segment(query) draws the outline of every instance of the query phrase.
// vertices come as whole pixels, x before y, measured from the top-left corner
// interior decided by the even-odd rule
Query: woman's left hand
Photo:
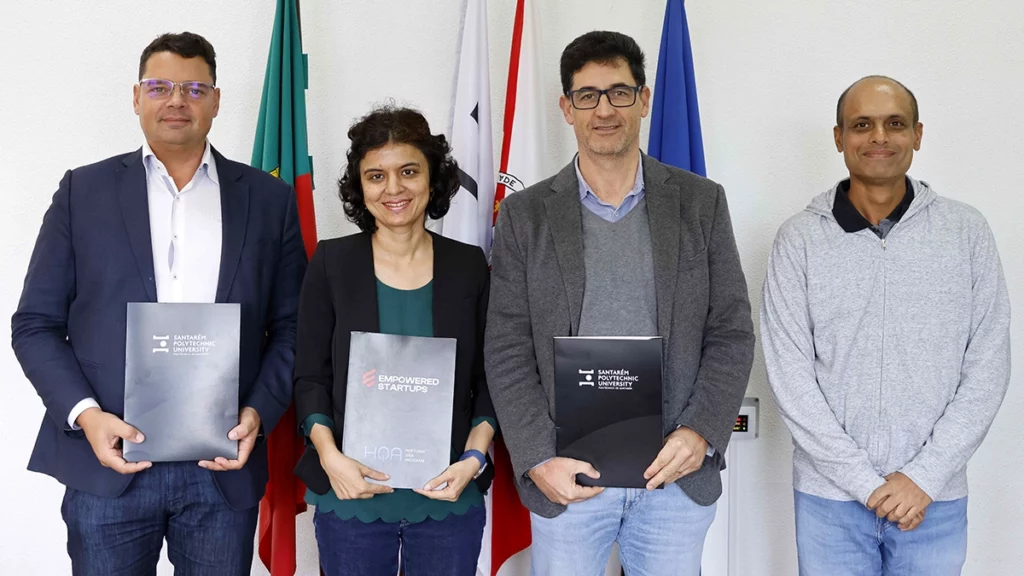
[[[474,477],[480,468],[479,462],[474,458],[470,458],[452,464],[441,474],[428,482],[423,489],[413,489],[416,493],[432,499],[454,502],[458,499],[464,489]],[[447,482],[446,488],[438,490],[437,488]]]

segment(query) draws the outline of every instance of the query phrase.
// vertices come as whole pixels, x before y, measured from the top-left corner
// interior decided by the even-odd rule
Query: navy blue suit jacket
[[[12,320],[12,345],[22,368],[43,401],[46,410],[28,468],[52,476],[66,486],[100,496],[115,497],[123,492],[132,479],[100,465],[82,431],[72,431],[66,420],[76,403],[88,397],[95,398],[103,410],[123,418],[126,310],[128,302],[156,302],[157,296],[153,267],[146,172],[140,150],[66,172],[45,215],[29,265],[20,302]],[[260,415],[264,432],[269,433],[292,400],[292,378],[298,297],[307,262],[300,230],[293,187],[261,171],[225,158],[213,150],[220,180],[222,213],[222,251],[215,302],[241,304],[239,407],[252,406]],[[242,509],[257,505],[268,481],[266,444],[259,440],[243,470],[213,473],[219,489],[233,508]]]

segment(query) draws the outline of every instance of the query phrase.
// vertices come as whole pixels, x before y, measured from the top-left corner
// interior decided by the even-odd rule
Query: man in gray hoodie
[[[972,207],[937,195],[927,183],[906,176],[922,137],[916,98],[905,86],[889,78],[874,76],[857,81],[839,99],[834,137],[850,175],[781,226],[774,244],[763,289],[760,331],[771,388],[794,441],[794,477],[797,544],[801,575],[959,574],[966,556],[967,462],[983,440],[1005,395],[1010,375],[1009,336],[1010,310],[1006,287],[993,235],[984,217]]]

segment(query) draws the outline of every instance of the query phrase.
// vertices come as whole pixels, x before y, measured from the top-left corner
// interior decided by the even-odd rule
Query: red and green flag
[[[265,76],[251,165],[266,171],[292,185],[297,195],[298,215],[307,256],[312,256],[317,240],[313,201],[312,162],[308,152],[305,97],[308,81],[307,59],[302,50],[298,0],[278,0]],[[303,449],[302,439],[297,434],[294,407],[290,407],[267,439],[269,462],[269,478],[266,493],[260,504],[258,555],[272,576],[292,576],[296,569],[295,516],[306,509],[303,498],[306,487],[291,473]]]

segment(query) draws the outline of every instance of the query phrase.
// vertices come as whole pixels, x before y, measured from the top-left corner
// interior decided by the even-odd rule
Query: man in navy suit
[[[220,105],[214,49],[202,36],[189,33],[161,35],[143,51],[133,102],[145,137],[142,149],[67,171],[44,217],[28,269],[19,306],[12,320],[12,345],[26,375],[42,399],[46,411],[28,468],[54,477],[67,487],[61,509],[68,531],[68,550],[75,575],[154,575],[165,536],[170,560],[181,574],[250,574],[258,506],[267,482],[267,453],[261,437],[272,429],[290,403],[298,294],[306,265],[293,188],[266,173],[225,158],[210,146],[206,138]],[[145,442],[141,432],[123,421],[126,307],[127,302],[238,302],[241,306],[239,424],[228,435],[239,442],[238,460],[161,463],[124,461],[122,442]]]

